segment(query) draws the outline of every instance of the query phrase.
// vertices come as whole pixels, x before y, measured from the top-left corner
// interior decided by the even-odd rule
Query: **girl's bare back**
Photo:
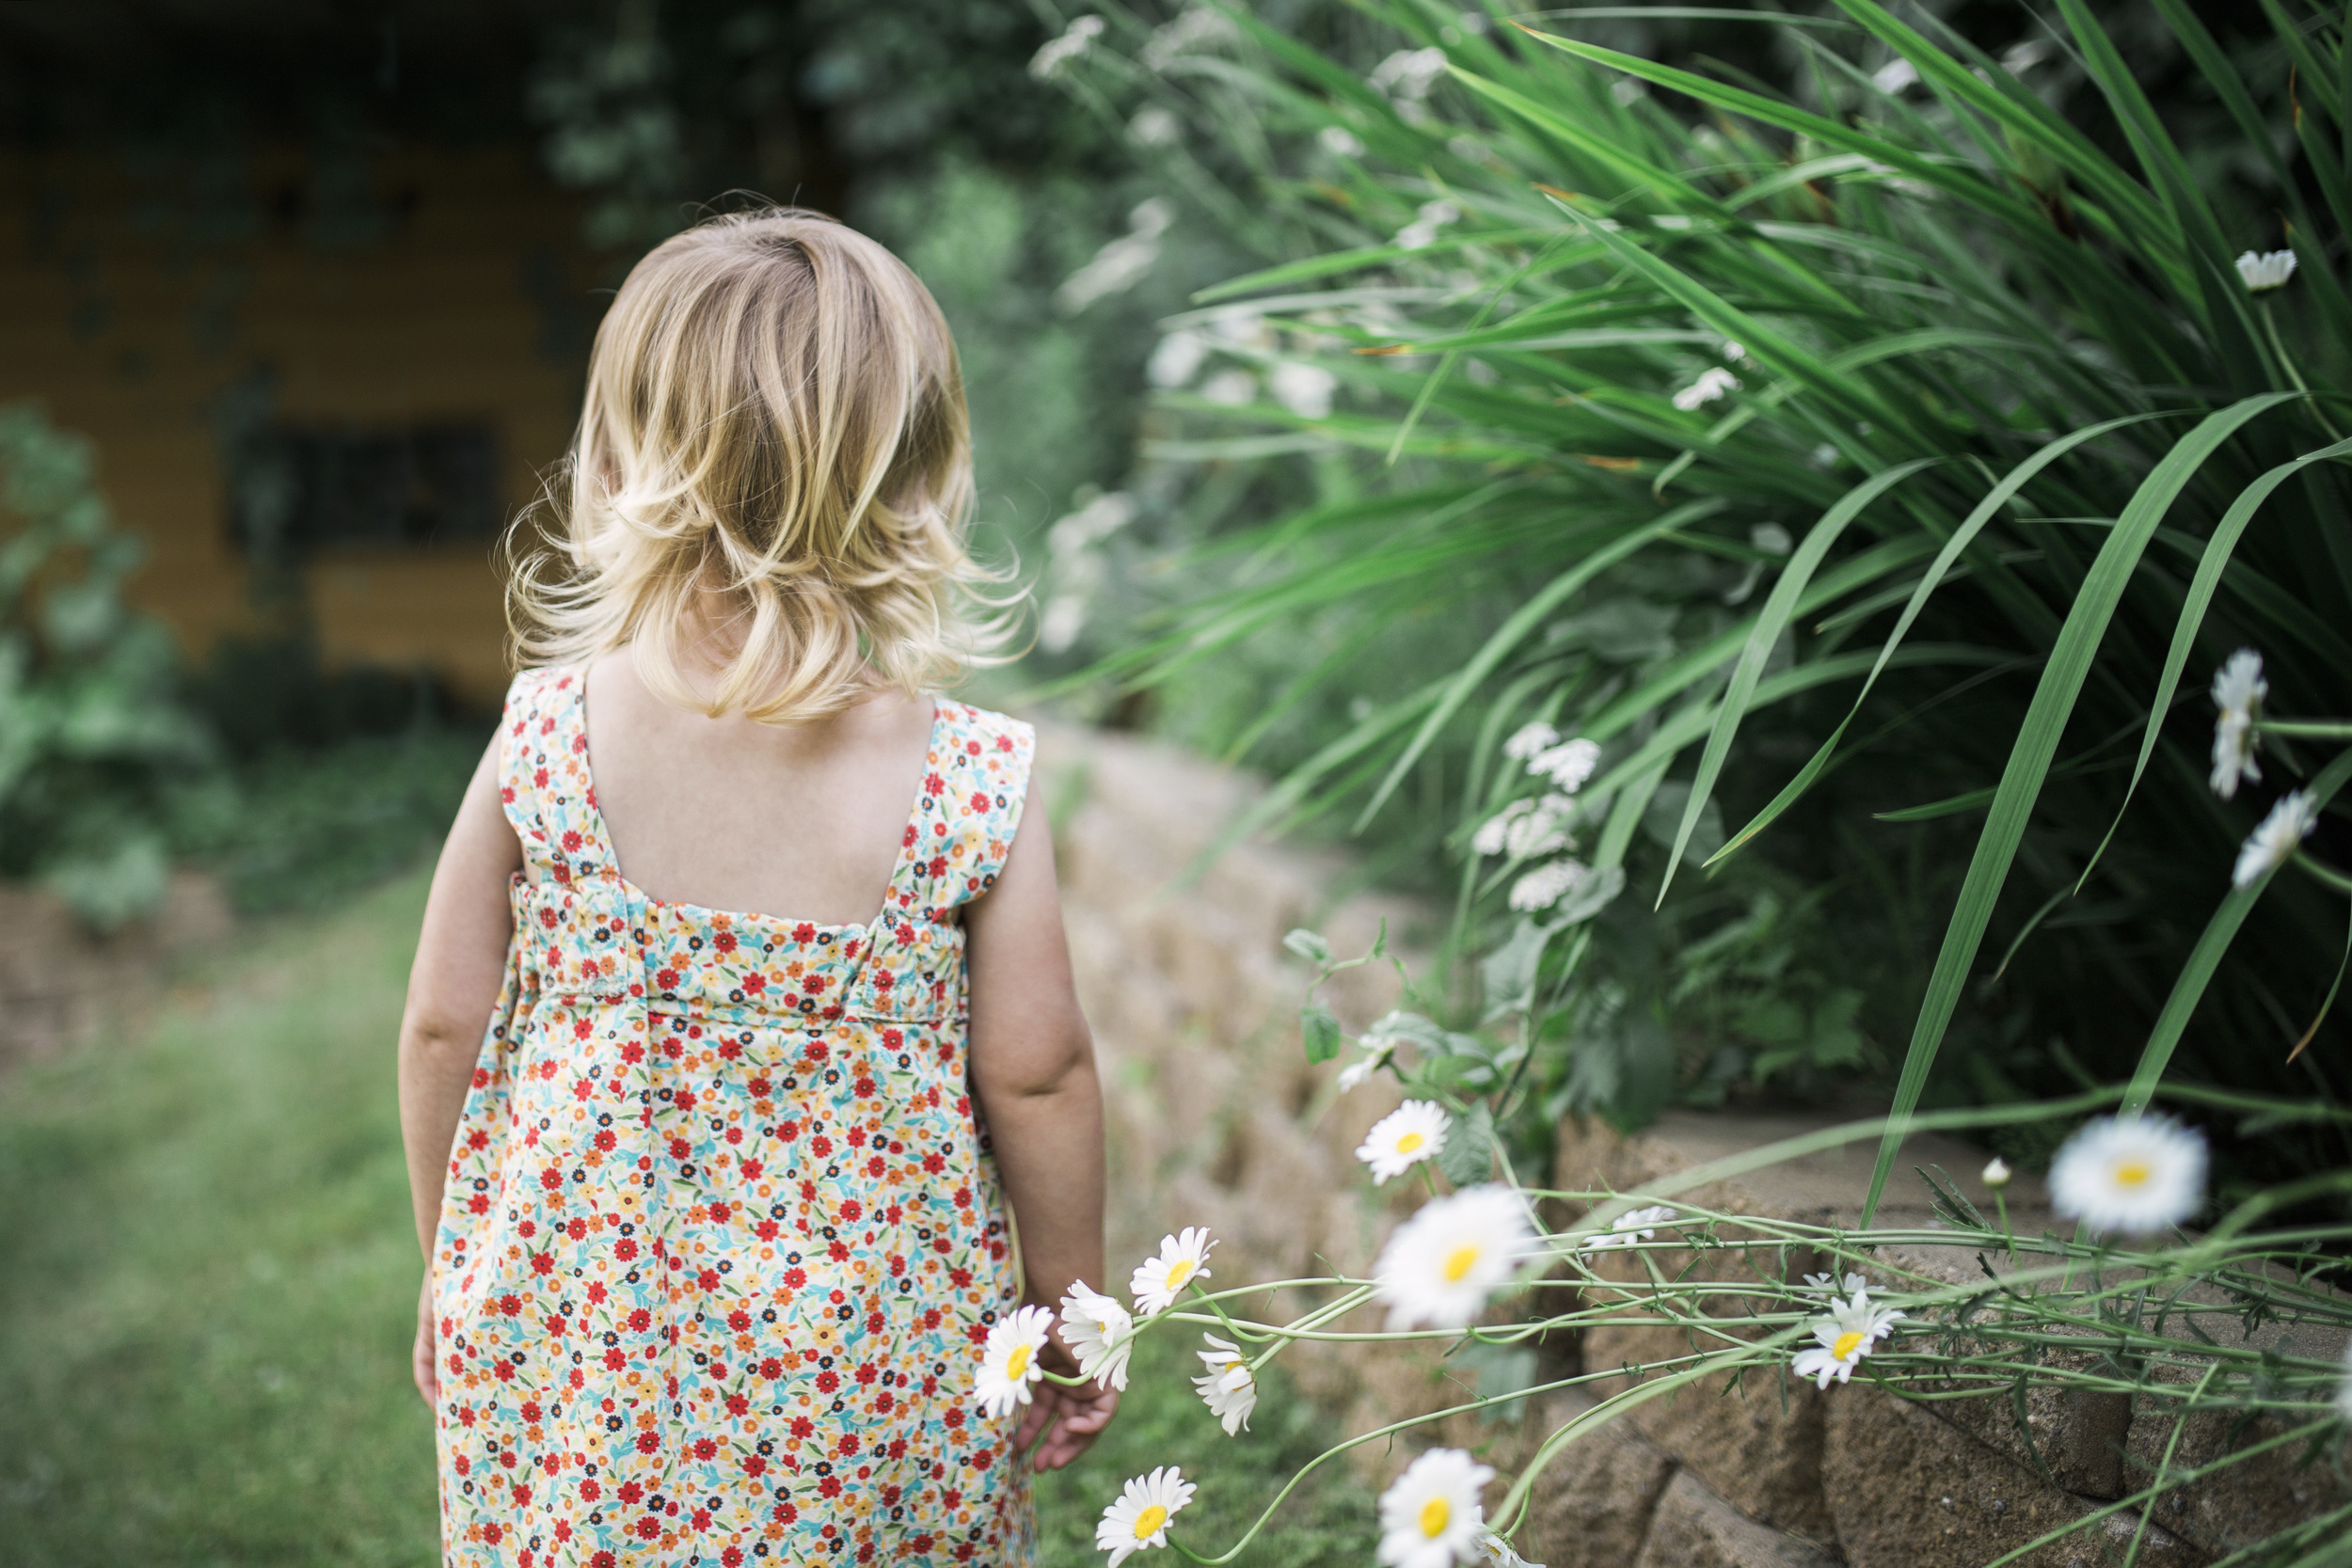
[[[931,702],[887,693],[839,713],[788,726],[761,723],[736,712],[715,720],[666,703],[645,686],[625,648],[596,661],[587,676],[588,732],[596,794],[624,877],[660,901],[832,925],[867,923],[879,912],[923,770],[933,718]]]

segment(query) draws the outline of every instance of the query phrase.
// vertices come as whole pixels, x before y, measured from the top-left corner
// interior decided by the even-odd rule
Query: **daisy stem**
[[[2006,1207],[2005,1192],[1996,1186],[1994,1195],[2007,1252],[2011,1267],[2015,1268],[2018,1262],[2014,1234]]]
[[[1431,1197],[1435,1198],[1439,1196],[1436,1187],[1434,1175],[1430,1162],[1424,1160],[1417,1163],[1417,1168]]]
[[[2282,721],[2265,718],[2258,721],[2257,727],[2260,731],[2282,736],[2313,738],[2352,739],[2352,721]]]

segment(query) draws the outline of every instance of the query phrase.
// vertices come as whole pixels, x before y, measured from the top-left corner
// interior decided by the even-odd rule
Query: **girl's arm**
[[[1028,1301],[1053,1309],[1076,1279],[1104,1290],[1104,1117],[1090,1035],[1075,996],[1061,917],[1050,826],[1033,784],[1019,832],[994,887],[966,909],[971,1073],[1017,1227]],[[1015,1439],[1016,1452],[1045,1433],[1032,1462],[1039,1470],[1057,1468],[1084,1451],[1116,1411],[1118,1393],[1091,1386],[1071,1388],[1041,1382]],[[1054,1370],[1073,1374],[1075,1366],[1057,1345]]]
[[[416,1381],[429,1404],[437,1398],[431,1271],[434,1242],[452,1148],[484,1036],[501,991],[511,933],[510,880],[522,864],[521,847],[503,813],[499,787],[500,739],[495,736],[469,785],[434,875],[408,988],[398,1049],[400,1110],[417,1233],[426,1263],[414,1358]]]

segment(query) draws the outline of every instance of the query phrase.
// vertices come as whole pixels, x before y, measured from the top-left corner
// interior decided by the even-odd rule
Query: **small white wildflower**
[[[1392,242],[1399,247],[1407,251],[1423,249],[1435,243],[1441,229],[1458,220],[1460,212],[1450,202],[1437,200],[1422,204],[1414,222],[1398,231]]]
[[[1416,103],[1426,95],[1446,68],[1447,60],[1442,49],[1433,46],[1416,50],[1399,50],[1383,58],[1367,79],[1370,87],[1398,102]]]
[[[1147,362],[1146,374],[1152,386],[1164,388],[1181,387],[1189,382],[1211,350],[1211,344],[1203,335],[1187,330],[1179,330],[1162,338]]]
[[[2210,693],[2217,711],[2212,752],[2211,787],[2221,799],[2233,799],[2241,780],[2260,781],[2262,774],[2254,756],[2260,704],[2268,692],[2260,654],[2251,649],[2239,649],[2215,673]]]
[[[1249,372],[1236,368],[1228,368],[1211,376],[1200,388],[1200,395],[1208,402],[1227,406],[1243,406],[1254,401],[1258,390],[1258,380]]]
[[[1369,1166],[1375,1184],[1383,1184],[1418,1164],[1438,1157],[1446,1144],[1448,1119],[1445,1111],[1432,1101],[1409,1100],[1373,1127],[1355,1155]]]
[[[2295,791],[2280,799],[2243,845],[2233,871],[2233,885],[2239,889],[2249,887],[2285,863],[2316,827],[2317,808],[2309,792]]]
[[[1801,1352],[1792,1359],[1791,1371],[1799,1377],[1817,1377],[1819,1388],[1825,1390],[1833,1377],[1841,1384],[1848,1382],[1860,1360],[1873,1352],[1879,1339],[1892,1333],[1895,1321],[1904,1315],[1896,1309],[1872,1309],[1866,1292],[1857,1289],[1851,1300],[1832,1306],[1829,1315],[1811,1325],[1818,1344]]]
[[[1510,760],[1526,762],[1557,744],[1559,740],[1558,732],[1549,723],[1537,720],[1522,726],[1505,741],[1502,749],[1504,756]]]
[[[1738,377],[1723,367],[1711,367],[1700,374],[1693,384],[1673,395],[1672,404],[1678,410],[1689,412],[1720,399],[1728,391],[1737,389],[1742,385]]]
[[[1054,1315],[1047,1307],[1025,1305],[999,1321],[988,1334],[973,1394],[974,1402],[993,1419],[1002,1419],[1032,1400],[1031,1385],[1041,1377],[1044,1370],[1038,1358],[1045,1344]]]
[[[1611,85],[1610,94],[1613,103],[1620,107],[1628,107],[1648,94],[1649,88],[1647,82],[1636,77],[1622,76]]]
[[[1830,1274],[1808,1274],[1804,1276],[1805,1289],[1812,1292],[1827,1296],[1840,1298],[1866,1291],[1867,1288],[1867,1276],[1857,1272],[1851,1272],[1840,1275]]]
[[[1496,1472],[1459,1449],[1432,1449],[1416,1459],[1381,1496],[1378,1505],[1380,1536],[1375,1558],[1382,1568],[1451,1568],[1452,1564],[1471,1562],[1484,1528],[1482,1492]]]
[[[1881,92],[1891,96],[1898,94],[1919,82],[1919,75],[1915,64],[1906,57],[1898,56],[1881,67],[1872,76],[1873,86]]]
[[[1572,859],[1563,859],[1539,865],[1518,879],[1510,890],[1507,900],[1509,907],[1518,912],[1534,912],[1554,907],[1590,876],[1589,867]]]
[[[1127,1557],[1141,1549],[1167,1546],[1166,1528],[1168,1520],[1193,1498],[1198,1487],[1183,1480],[1180,1467],[1167,1466],[1126,1481],[1121,1497],[1106,1506],[1096,1528],[1097,1548],[1109,1554],[1108,1568],[1119,1568]]]
[[[1277,402],[1292,413],[1303,419],[1318,420],[1328,417],[1338,381],[1330,372],[1319,366],[1295,361],[1284,361],[1274,368],[1269,376],[1269,388]]]
[[[2234,263],[2244,284],[2251,293],[2264,293],[2282,287],[2296,271],[2297,256],[2290,249],[2259,254],[2249,250],[2241,254]]]
[[[1725,341],[1722,346],[1722,357],[1728,362],[1736,363],[1747,358],[1743,345],[1735,341]]]
[[[1165,1237],[1158,1253],[1136,1266],[1131,1275],[1130,1290],[1138,1315],[1149,1316],[1168,1309],[1186,1285],[1211,1276],[1205,1261],[1215,1243],[1207,1227],[1192,1227]]]
[[[1489,31],[1490,24],[1488,17],[1479,11],[1462,10],[1457,13],[1458,25],[1463,32],[1474,36],[1484,36]]]
[[[1597,742],[1584,737],[1577,737],[1547,750],[1529,760],[1528,772],[1548,777],[1565,794],[1572,795],[1589,779],[1599,760],[1600,748]]]
[[[1393,1233],[1374,1264],[1375,1298],[1390,1307],[1389,1326],[1391,1330],[1425,1325],[1453,1328],[1465,1327],[1484,1307],[1491,1292],[1510,1278],[1525,1257],[1534,1238],[1525,1199],[1509,1188],[1483,1183],[1425,1203]]]
[[[1834,467],[1841,455],[1834,445],[1825,442],[1817,445],[1809,455],[1809,461],[1814,467],[1825,468]]]
[[[1574,847],[1574,839],[1564,827],[1576,811],[1575,801],[1568,796],[1553,793],[1534,800],[1515,800],[1479,828],[1470,842],[1474,853],[1486,856],[1506,853],[1513,859],[1527,859]]]
[[[1182,139],[1183,125],[1175,115],[1164,107],[1154,104],[1139,109],[1128,123],[1128,134],[1139,146],[1159,147],[1172,145]]]
[[[1494,1568],[1544,1568],[1544,1565],[1531,1562],[1518,1554],[1514,1548],[1500,1536],[1489,1530],[1480,1536],[1474,1544],[1481,1560]]]
[[[1040,648],[1048,655],[1065,652],[1075,643],[1084,627],[1089,610],[1086,597],[1073,594],[1060,594],[1049,598],[1040,617],[1038,636]]]
[[[1638,1209],[1616,1218],[1609,1231],[1594,1235],[1581,1243],[1579,1250],[1588,1252],[1604,1250],[1656,1239],[1655,1226],[1674,1221],[1677,1212],[1672,1208],[1660,1206]]]
[[[2039,64],[2048,55],[2048,46],[2041,40],[2026,40],[2010,46],[2000,57],[2002,67],[2013,74],[2018,74]]]
[[[1207,1369],[1207,1374],[1193,1379],[1193,1385],[1229,1436],[1246,1429],[1257,1400],[1258,1388],[1238,1347],[1213,1335],[1203,1335],[1212,1350],[1197,1353]]]
[[[2079,1219],[2092,1230],[2147,1234],[2184,1223],[2201,1206],[2207,1160],[2206,1142],[2201,1132],[2160,1117],[2106,1117],[2093,1118],[2073,1134],[2053,1160],[2048,1180],[2053,1210],[2061,1216]]]
[[[2012,1179],[2012,1172],[2003,1160],[1996,1156],[1984,1166],[1980,1177],[1986,1186],[1996,1190],[2006,1186]]]
[[[1366,150],[1365,144],[1354,134],[1343,126],[1329,125],[1318,132],[1317,139],[1323,150],[1333,156],[1353,159],[1361,157]]]
[[[1082,1281],[1075,1281],[1059,1305],[1064,1340],[1078,1361],[1080,1375],[1092,1378],[1107,1388],[1122,1390],[1127,1386],[1135,1324],[1134,1317],[1113,1298],[1094,1291]]]
[[[1040,48],[1032,57],[1027,69],[1033,78],[1043,80],[1053,78],[1069,61],[1086,54],[1091,40],[1104,32],[1105,24],[1101,17],[1089,14],[1080,16],[1071,22],[1063,33]]]
[[[1337,1085],[1339,1092],[1345,1093],[1360,1086],[1371,1079],[1381,1066],[1387,1062],[1391,1054],[1391,1051],[1382,1051],[1366,1055],[1343,1069],[1338,1077]]]

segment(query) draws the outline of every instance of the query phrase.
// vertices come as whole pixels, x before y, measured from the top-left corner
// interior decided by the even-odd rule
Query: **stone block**
[[[2037,1474],[1918,1406],[1874,1388],[1854,1386],[1831,1390],[1821,1482],[1840,1547],[1853,1568],[1974,1568],[2093,1512],[2092,1506],[2041,1480]],[[2026,1568],[2099,1568],[2127,1546],[2139,1518],[2126,1510],[2021,1558]],[[2212,1557],[2166,1528],[2150,1525],[2138,1559],[2145,1568],[2198,1568]]]
[[[1533,1489],[1529,1513],[1516,1538],[1520,1555],[1548,1568],[1629,1568],[1641,1549],[1659,1498],[1676,1469],[1672,1460],[1618,1422],[1603,1426],[1577,1439],[1553,1461]],[[1591,1404],[1580,1396],[1561,1396],[1546,1402],[1534,1424],[1538,1441]]]
[[[1658,1500],[1635,1568],[1834,1568],[1840,1559],[1819,1544],[1756,1523],[1707,1489],[1688,1469],[1676,1474]]]

